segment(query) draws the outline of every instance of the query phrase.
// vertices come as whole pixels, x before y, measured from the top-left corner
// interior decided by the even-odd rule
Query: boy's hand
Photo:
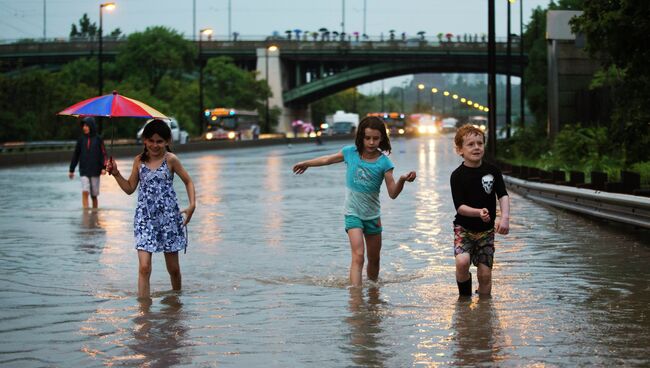
[[[500,222],[498,223],[496,227],[496,231],[498,234],[507,235],[509,232],[509,220],[505,218],[501,218]]]
[[[71,178],[71,181],[74,177],[74,172],[69,172],[68,174],[70,180]]]
[[[301,174],[305,172],[307,169],[309,167],[302,162],[300,162],[293,166],[293,173],[296,174]]]
[[[487,223],[488,222],[490,221],[490,215],[488,209],[484,208],[483,207],[480,211],[480,217],[482,221]]]
[[[404,181],[413,182],[416,178],[416,172],[414,171],[412,171],[408,173],[401,176],[400,179]]]

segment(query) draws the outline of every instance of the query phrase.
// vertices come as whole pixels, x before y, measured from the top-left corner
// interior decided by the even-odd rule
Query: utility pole
[[[523,128],[525,125],[525,105],[524,82],[524,71],[525,71],[523,59],[524,55],[524,46],[523,13],[523,0],[520,0],[520,50],[519,50],[521,74],[520,83],[520,128]]]
[[[510,139],[511,135],[512,104],[511,101],[512,100],[511,93],[511,76],[510,71],[512,66],[511,57],[512,59],[511,42],[511,0],[507,0],[507,45],[506,68],[506,138]]]
[[[488,158],[493,161],[496,157],[496,122],[497,114],[496,91],[496,60],[495,19],[495,0],[488,0],[488,109]]]

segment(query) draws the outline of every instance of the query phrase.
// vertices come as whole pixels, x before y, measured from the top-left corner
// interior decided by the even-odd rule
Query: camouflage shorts
[[[481,232],[476,232],[468,230],[458,225],[454,225],[454,255],[456,256],[463,253],[469,253],[472,264],[477,267],[479,263],[492,268],[495,248],[494,245],[494,231],[493,229]]]

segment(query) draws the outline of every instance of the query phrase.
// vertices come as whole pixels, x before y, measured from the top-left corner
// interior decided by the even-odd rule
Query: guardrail
[[[49,141],[27,142],[9,142],[0,144],[0,153],[22,152],[27,151],[52,150],[66,150],[75,148],[76,141],[71,140],[69,141]]]
[[[509,188],[523,196],[537,202],[579,213],[617,222],[650,229],[650,198],[624,194],[604,192],[587,189],[576,188],[560,185],[533,182],[508,176],[503,177]]]

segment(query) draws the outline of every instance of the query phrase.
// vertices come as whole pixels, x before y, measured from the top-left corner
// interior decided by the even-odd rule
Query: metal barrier
[[[508,176],[503,176],[508,188],[531,200],[571,211],[581,213],[600,218],[650,229],[650,198],[623,194],[612,193],[569,187],[560,185],[532,182]]]
[[[73,149],[77,141],[72,140],[70,141],[49,141],[27,142],[8,142],[0,145],[0,153],[19,152],[29,151],[48,150],[66,150]]]

